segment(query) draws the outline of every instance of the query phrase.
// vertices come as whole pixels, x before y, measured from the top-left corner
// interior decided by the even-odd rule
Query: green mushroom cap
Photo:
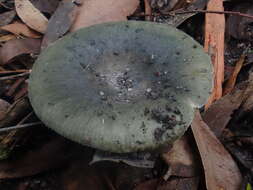
[[[203,50],[201,46],[189,36],[175,28],[162,24],[137,21],[123,21],[125,22],[107,23],[81,29],[62,38],[42,52],[34,66],[29,81],[29,98],[36,114],[47,126],[62,135],[72,140],[91,147],[106,151],[120,153],[154,150],[165,147],[183,135],[193,119],[195,109],[203,105],[206,101],[212,88],[212,68],[209,56]]]

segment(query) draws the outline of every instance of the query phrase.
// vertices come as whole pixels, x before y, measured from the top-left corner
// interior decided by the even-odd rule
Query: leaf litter
[[[190,1],[178,0],[169,1],[163,0],[141,0],[119,1],[111,0],[106,3],[96,0],[54,1],[30,0],[15,0],[15,10],[11,10],[13,4],[3,3],[10,8],[0,9],[0,23],[1,29],[11,33],[1,32],[0,37],[0,83],[0,99],[0,121],[1,127],[19,126],[21,124],[27,125],[38,122],[26,98],[27,94],[27,79],[33,62],[40,50],[46,47],[69,32],[98,23],[130,19],[160,22],[177,26],[184,30],[202,43],[212,58],[215,78],[213,94],[206,106],[206,111],[202,113],[205,124],[198,114],[192,125],[193,137],[190,130],[159,158],[153,169],[145,173],[143,169],[134,169],[130,166],[119,163],[112,163],[106,160],[89,165],[93,155],[93,150],[84,149],[78,145],[67,142],[42,126],[29,127],[0,134],[1,158],[6,158],[0,165],[2,178],[9,178],[31,176],[31,178],[23,178],[25,182],[17,182],[17,187],[25,189],[38,187],[37,189],[41,190],[49,187],[23,185],[27,183],[33,185],[36,174],[59,167],[64,169],[57,179],[64,189],[77,190],[81,188],[98,189],[148,189],[168,190],[175,189],[204,189],[202,168],[204,171],[207,189],[235,189],[241,185],[242,175],[246,181],[245,186],[253,182],[251,170],[253,163],[247,160],[250,154],[247,148],[252,142],[248,127],[253,109],[253,99],[250,79],[242,79],[242,75],[247,75],[251,58],[249,53],[243,54],[243,49],[247,47],[252,50],[250,33],[252,20],[248,17],[243,17],[238,14],[229,14],[226,23],[224,19],[226,11],[239,12],[252,15],[252,6],[243,2],[225,2],[215,0],[209,1],[206,11],[207,1],[203,0]],[[39,137],[40,146],[21,149],[34,140],[35,136]],[[224,72],[228,72],[227,68],[233,68],[227,84],[223,82]],[[231,53],[227,56],[227,47],[239,52],[235,54]],[[202,17],[197,13],[204,13],[206,17],[205,24]],[[226,150],[221,141],[234,157],[235,161]],[[224,41],[224,34],[229,37],[229,41]],[[244,173],[241,166],[247,169],[248,173]],[[211,13],[211,11],[216,11],[220,14]],[[225,34],[225,25],[228,29]],[[241,67],[243,61],[245,66]],[[198,30],[193,31],[192,27]],[[224,142],[225,138],[229,143]],[[239,59],[242,54],[243,59]]]
[[[15,7],[18,15],[22,20],[25,23],[30,27],[35,30],[39,32],[44,33],[46,30],[48,22],[48,19],[36,8],[34,6],[29,0],[15,0]]]

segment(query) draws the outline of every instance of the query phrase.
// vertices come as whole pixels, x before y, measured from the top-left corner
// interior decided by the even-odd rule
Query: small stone
[[[146,91],[147,92],[149,93],[153,90],[151,88],[147,88]]]

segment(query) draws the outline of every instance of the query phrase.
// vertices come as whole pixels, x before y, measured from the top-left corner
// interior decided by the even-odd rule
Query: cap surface
[[[212,68],[209,56],[205,53],[200,45],[189,36],[175,28],[166,25],[148,22],[134,21],[126,21],[122,22],[110,23],[97,25],[81,29],[64,37],[56,42],[41,53],[34,66],[29,81],[29,98],[36,114],[47,126],[62,135],[84,145],[107,151],[119,153],[152,150],[170,144],[184,133],[190,124],[194,115],[194,109],[203,105],[206,101],[212,88]]]

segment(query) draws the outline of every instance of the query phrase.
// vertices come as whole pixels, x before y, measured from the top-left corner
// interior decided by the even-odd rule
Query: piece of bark
[[[208,100],[206,104],[206,109],[216,100],[222,97],[222,85],[224,78],[224,44],[225,22],[225,18],[224,14],[215,14],[208,13],[206,14],[205,33],[205,51],[210,55],[212,62],[214,70],[214,85],[212,93]],[[210,11],[224,11],[223,2],[223,0],[210,0],[207,5],[207,10]]]
[[[192,123],[191,127],[199,150],[203,165],[205,174],[205,178],[207,190],[225,189],[233,190],[239,190],[242,182],[242,177],[237,165],[231,156],[224,147],[215,136],[209,128],[202,119],[199,111],[196,111],[195,117]]]
[[[127,16],[131,15],[135,10],[139,4],[139,0],[109,0],[105,1],[101,0],[83,0],[81,5],[77,7],[77,17],[72,27],[71,26],[71,31],[75,31],[80,28],[102,23],[107,22],[118,21],[122,21],[127,20]]]

